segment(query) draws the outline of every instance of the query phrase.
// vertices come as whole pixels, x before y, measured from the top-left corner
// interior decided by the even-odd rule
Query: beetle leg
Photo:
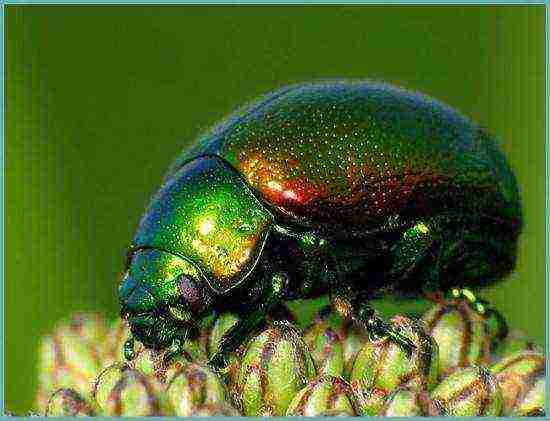
[[[416,347],[414,343],[405,335],[389,323],[376,314],[376,312],[366,303],[359,311],[359,318],[358,322],[364,324],[367,330],[377,336],[382,337],[386,336],[403,347],[410,354]]]
[[[189,335],[188,329],[182,329],[178,336],[173,339],[171,345],[164,352],[162,356],[162,362],[166,367],[174,358],[182,356],[189,361],[191,361],[191,357],[185,349],[185,344]]]
[[[279,304],[284,296],[288,282],[288,278],[286,274],[279,272],[274,274],[266,284],[254,306],[250,306],[247,310],[243,312],[241,319],[222,337],[217,351],[211,358],[208,364],[216,370],[222,370],[227,364],[228,356],[235,351],[249,338],[250,334],[260,326],[265,320],[269,312]]]
[[[163,362],[166,364],[172,360],[174,358],[183,354],[184,354],[183,347],[185,341],[178,338],[177,338],[175,339],[174,339],[171,345],[165,352],[162,358],[163,358]]]
[[[388,274],[393,277],[400,278],[408,275],[417,267],[419,263],[430,251],[435,240],[436,235],[432,226],[438,226],[428,221],[424,222],[420,221],[410,228],[404,231],[399,241],[392,247],[392,251],[394,262]]]
[[[409,354],[416,347],[410,339],[389,323],[376,314],[376,312],[368,303],[364,302],[359,303],[359,300],[355,299],[355,305],[348,299],[344,298],[340,295],[335,295],[332,299],[332,304],[335,310],[344,318],[352,321],[365,329],[371,334],[378,337],[382,337],[386,336],[403,347]]]
[[[483,317],[495,323],[496,339],[502,339],[506,337],[509,330],[507,322],[500,312],[494,308],[487,302],[475,296],[475,294],[470,290],[466,288],[452,288],[450,292],[452,298],[465,300],[474,311]]]

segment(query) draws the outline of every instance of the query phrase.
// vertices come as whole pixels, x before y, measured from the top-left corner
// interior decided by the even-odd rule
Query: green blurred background
[[[6,6],[6,97],[5,344],[5,379],[6,407],[17,413],[31,409],[37,381],[37,346],[40,335],[51,331],[56,321],[76,310],[98,310],[117,316],[116,287],[126,247],[147,202],[174,156],[200,132],[237,107],[261,94],[288,83],[328,77],[366,77],[383,80],[428,93],[452,105],[497,135],[517,174],[524,198],[525,226],[517,270],[506,282],[482,294],[507,316],[512,327],[521,328],[542,345],[544,341],[544,123],[544,6],[523,6],[359,6],[355,7],[135,6]]]

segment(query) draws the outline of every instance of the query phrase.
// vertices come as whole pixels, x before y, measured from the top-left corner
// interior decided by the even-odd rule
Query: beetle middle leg
[[[414,343],[405,335],[377,314],[375,310],[360,296],[355,296],[352,300],[337,293],[331,297],[332,307],[344,318],[352,321],[356,324],[366,329],[371,334],[378,337],[382,337],[386,336],[403,347],[408,352],[412,352],[415,347]]]
[[[214,370],[222,370],[227,364],[227,359],[230,354],[236,350],[249,338],[250,334],[260,326],[265,320],[267,315],[280,304],[285,294],[288,283],[288,278],[286,274],[281,272],[277,272],[271,276],[265,284],[258,298],[251,306],[247,306],[247,309],[237,323],[222,337],[217,351],[211,358],[208,363]]]
[[[407,352],[411,352],[416,347],[410,339],[389,323],[377,314],[375,310],[369,305],[367,296],[363,293],[357,292],[352,282],[345,281],[342,276],[338,275],[331,278],[329,294],[332,308],[344,318],[367,330],[371,334],[375,336],[387,336],[402,346]]]
[[[441,224],[440,218],[431,218],[424,221],[419,221],[411,227],[405,230],[401,235],[399,240],[391,247],[392,265],[387,275],[391,279],[396,280],[408,278],[428,255],[438,253],[440,234],[439,228]]]
[[[365,294],[358,291],[352,281],[348,282],[338,275],[331,280],[330,292],[333,308],[344,317],[363,327],[371,334],[378,336],[386,336],[399,344],[406,350],[410,352],[416,347],[408,337],[377,314],[368,302],[369,297]],[[424,259],[432,253],[437,253],[440,221],[435,218],[424,221],[419,221],[414,225],[403,232],[400,238],[391,248],[392,258],[391,268],[384,274],[388,281],[386,287],[390,290],[392,282],[408,281]],[[410,289],[413,285],[400,285]]]

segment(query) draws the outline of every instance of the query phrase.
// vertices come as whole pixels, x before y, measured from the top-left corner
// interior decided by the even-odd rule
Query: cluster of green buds
[[[414,348],[406,348],[386,337],[372,337],[365,331],[331,311],[323,308],[303,331],[291,321],[279,320],[269,322],[264,330],[244,344],[230,357],[228,367],[221,373],[212,371],[207,364],[225,334],[238,320],[234,314],[226,313],[207,323],[196,340],[187,343],[184,355],[175,360],[165,361],[164,354],[138,347],[133,362],[124,362],[121,351],[130,331],[123,321],[108,323],[95,314],[78,314],[58,326],[53,335],[43,338],[41,346],[39,387],[36,410],[47,416],[70,415],[142,416],[147,415],[209,416],[283,416],[369,416],[525,416],[544,415],[545,358],[538,347],[516,332],[507,333],[499,329],[493,313],[479,311],[466,299],[457,297],[438,301],[418,319],[396,315],[389,322],[414,344]]]

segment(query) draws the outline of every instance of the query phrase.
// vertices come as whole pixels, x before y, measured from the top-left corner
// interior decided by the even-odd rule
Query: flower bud
[[[355,400],[355,404],[358,414],[362,416],[376,416],[382,408],[388,396],[388,392],[387,390],[374,387],[368,389],[361,387],[360,383],[354,381],[351,385]]]
[[[386,337],[367,343],[357,355],[351,375],[351,383],[360,400],[369,402],[374,398],[374,402],[379,402],[379,395],[387,395],[399,386],[406,383],[412,387],[417,387],[421,389],[432,388],[437,378],[438,365],[437,346],[434,340],[426,334],[422,323],[399,315],[391,319],[392,325],[410,339],[415,346],[412,350],[406,349],[401,345]],[[370,413],[377,407],[369,407],[363,409]]]
[[[199,407],[206,405],[221,405],[226,403],[226,391],[224,386],[218,376],[205,366],[197,363],[190,363],[182,365],[184,366],[169,379],[164,392],[176,416],[193,416]]]
[[[162,353],[152,349],[145,348],[142,344],[138,344],[135,351],[135,357],[130,362],[124,362],[128,367],[137,370],[145,376],[161,380],[165,380],[165,372],[166,368],[162,361]]]
[[[95,412],[90,404],[77,392],[71,389],[63,388],[55,392],[51,397],[48,403],[45,413],[46,416],[75,416],[79,415],[88,416],[96,416]]]
[[[208,355],[210,359],[218,351],[222,338],[240,319],[235,314],[228,312],[219,315],[214,321],[209,333],[207,344]],[[226,373],[230,386],[235,384],[241,357],[244,350],[244,344],[237,351],[228,356],[228,365],[226,369]]]
[[[539,378],[534,385],[525,396],[521,403],[519,403],[514,407],[513,414],[519,416],[545,416],[545,378]]]
[[[355,412],[351,410],[327,410],[319,413],[317,416],[322,417],[345,417],[356,416]]]
[[[433,401],[434,408],[439,408],[438,415],[443,416],[498,416],[502,415],[503,402],[502,393],[495,378],[491,375],[488,369],[480,366],[473,366],[465,368],[457,369],[443,380],[432,392],[430,396]]]
[[[182,366],[188,364],[191,358],[185,350],[183,355],[176,356],[169,360],[164,359],[166,351],[158,351],[151,349],[145,349],[142,345],[138,345],[134,360],[125,363],[128,367],[136,370],[147,377],[158,385],[166,384],[167,380],[180,371]],[[201,357],[197,361],[202,362],[205,360]]]
[[[437,414],[431,403],[428,393],[426,391],[408,387],[400,387],[389,395],[381,409],[377,415],[382,416],[400,417],[401,416],[432,416]]]
[[[327,411],[341,411],[352,415],[356,415],[353,405],[353,395],[350,385],[341,378],[333,376],[321,376],[312,381],[296,395],[290,404],[286,414],[288,416],[318,416]]]
[[[350,378],[354,363],[357,356],[365,344],[369,342],[369,334],[362,328],[350,321],[344,321],[340,333],[340,335],[343,339],[344,374],[345,378]]]
[[[152,380],[162,384],[166,383],[168,378],[172,377],[175,373],[180,371],[182,366],[187,364],[191,361],[203,363],[207,362],[205,343],[201,343],[202,339],[198,338],[199,339],[189,340],[184,343],[183,354],[175,356],[167,360],[166,355],[167,350],[161,351],[146,348],[141,344],[137,344],[135,352],[135,356],[133,360],[126,363],[129,367],[139,371]]]
[[[226,312],[222,313],[215,319],[208,338],[208,344],[207,346],[208,356],[211,357],[218,351],[218,348],[223,337],[227,332],[231,328],[240,320],[234,313]]]
[[[238,416],[240,415],[238,411],[228,403],[223,403],[221,404],[208,404],[202,405],[198,407],[192,412],[190,416],[198,416],[196,417],[205,416]]]
[[[423,319],[426,325],[428,332],[437,342],[439,350],[439,376],[443,378],[457,368],[473,365],[482,365],[490,363],[490,348],[494,333],[487,322],[487,318],[473,310],[469,302],[455,299],[446,301],[435,305],[423,315]]]
[[[538,414],[544,412],[544,386],[545,360],[543,355],[533,351],[523,350],[510,355],[495,364],[491,368],[491,372],[495,377],[502,391],[504,402],[504,415],[525,415]]]
[[[286,322],[277,322],[252,339],[247,345],[246,349],[233,390],[237,401],[241,407],[244,415],[284,415],[292,399],[298,391],[302,389],[315,374],[315,367],[310,354],[297,328]]]
[[[85,397],[89,392],[91,385],[101,369],[103,364],[100,346],[106,334],[106,325],[100,314],[76,313],[69,319],[58,324],[54,331],[53,335],[43,337],[40,344],[39,367],[39,385],[37,397],[38,408],[46,409],[49,398],[54,391],[61,388],[71,388]]]
[[[344,362],[342,341],[338,334],[331,327],[327,327],[324,331],[318,331],[311,330],[303,336],[311,353],[314,362],[317,369],[318,375],[343,376]]]
[[[345,320],[336,312],[330,310],[317,313],[311,325],[306,330],[304,334],[304,339],[312,353],[316,365],[320,373],[342,376],[349,379],[355,358],[361,349],[369,340],[368,333],[362,328],[356,325],[349,320]],[[341,343],[342,363],[342,372],[337,372],[340,368],[340,347],[336,344]]]
[[[126,359],[123,354],[123,345],[130,336],[130,329],[127,321],[120,318],[118,318],[108,324],[108,335],[106,335],[102,344],[102,366],[105,367],[109,366],[117,362],[122,362]],[[137,344],[137,352],[140,352],[143,347],[141,344]]]
[[[116,363],[101,372],[94,385],[92,393],[93,400],[102,411],[104,415],[111,416],[138,416],[161,415],[168,413],[168,408],[163,398],[159,388],[155,381],[125,364]]]

